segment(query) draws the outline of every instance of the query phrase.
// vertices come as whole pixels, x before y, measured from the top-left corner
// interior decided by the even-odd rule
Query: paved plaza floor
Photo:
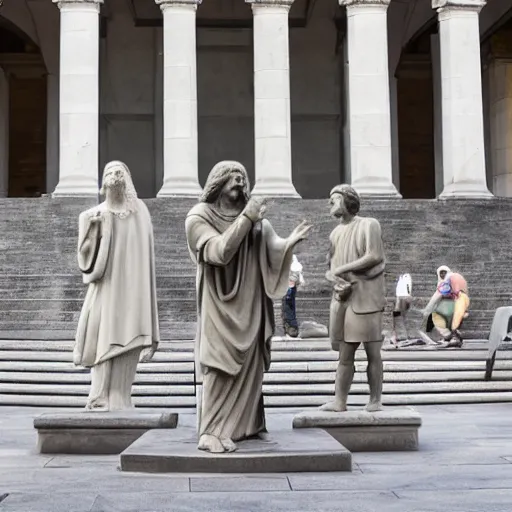
[[[36,434],[32,427],[33,418],[45,410],[0,406],[0,512],[247,512],[512,512],[512,404],[477,404],[416,407],[423,416],[423,426],[420,431],[420,451],[404,453],[357,453],[353,455],[354,469],[352,473],[320,473],[241,475],[151,475],[122,473],[117,469],[119,456],[49,456],[36,454]],[[268,412],[268,429],[291,428],[292,413],[276,413]],[[194,425],[195,415],[182,413],[179,424]]]

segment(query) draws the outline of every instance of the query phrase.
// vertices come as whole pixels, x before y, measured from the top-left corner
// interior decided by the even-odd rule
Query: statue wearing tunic
[[[355,351],[362,342],[368,357],[367,375],[370,388],[370,400],[366,410],[375,411],[381,409],[381,398],[383,373],[381,355],[382,337],[382,318],[386,302],[384,277],[385,259],[380,224],[376,219],[359,217],[360,200],[356,191],[348,185],[341,185],[331,190],[331,213],[337,218],[341,219],[341,223],[332,231],[330,238],[330,269],[326,276],[333,284],[333,296],[331,301],[329,334],[333,348],[340,352],[335,387],[335,400],[321,407],[325,410],[341,412],[346,410],[348,394],[353,380]]]
[[[153,233],[150,215],[144,203],[137,198],[127,167],[120,162],[112,162],[105,167],[103,185],[108,200],[82,213],[79,218],[78,260],[84,282],[88,287],[78,324],[73,360],[75,364],[92,368],[91,389],[85,409],[106,411],[132,408],[131,389],[141,353],[146,360],[152,357],[157,348],[159,337],[158,313],[157,308]]]
[[[277,236],[269,222],[261,217],[264,212],[264,200],[249,199],[247,174],[244,167],[236,162],[220,162],[211,170],[201,201],[188,214],[186,220],[186,233],[190,254],[197,267],[197,293],[198,327],[196,342],[196,360],[203,383],[203,397],[198,407],[199,423],[199,449],[215,452],[232,451],[236,449],[235,441],[246,439],[266,431],[262,390],[263,376],[270,364],[270,343],[275,327],[272,299],[280,299],[286,293],[294,246],[307,234],[310,227],[303,222],[286,240]]]

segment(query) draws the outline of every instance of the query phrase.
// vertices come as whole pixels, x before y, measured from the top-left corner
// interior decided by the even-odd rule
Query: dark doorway
[[[7,75],[9,87],[9,137],[8,148],[9,154],[8,197],[38,197],[46,192],[47,77],[45,66],[39,48],[27,37],[4,19],[0,18],[0,65]]]

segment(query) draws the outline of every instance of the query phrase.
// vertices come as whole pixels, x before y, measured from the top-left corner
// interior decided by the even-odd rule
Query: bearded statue
[[[91,368],[91,386],[86,409],[104,411],[132,409],[131,390],[140,356],[145,360],[150,360],[157,348],[159,340],[159,330],[156,291],[154,245],[152,224],[148,208],[137,196],[128,167],[122,162],[114,161],[107,164],[104,170],[102,187],[100,193],[106,197],[104,202],[80,214],[79,220],[78,263],[84,282],[88,287],[78,324],[73,360],[78,365]]]

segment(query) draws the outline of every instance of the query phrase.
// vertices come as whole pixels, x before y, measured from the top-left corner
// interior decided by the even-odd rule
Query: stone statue
[[[146,205],[137,197],[128,167],[121,162],[113,161],[105,166],[101,193],[107,198],[104,202],[80,214],[79,221],[78,262],[85,283],[88,287],[78,324],[73,360],[76,365],[91,367],[92,381],[86,409],[97,411],[125,410],[132,407],[131,390],[140,356],[145,360],[151,359],[157,348],[159,340],[159,330],[156,291],[153,233],[150,215]]]
[[[348,185],[340,185],[332,189],[330,196],[331,214],[342,221],[330,234],[330,269],[325,276],[333,285],[333,295],[331,303],[329,333],[333,348],[339,351],[339,363],[336,374],[335,391],[335,399],[320,408],[326,411],[346,412],[348,394],[353,381],[355,353],[361,341],[364,345],[368,361],[367,373],[370,390],[370,400],[366,408],[371,413],[382,409],[381,400],[383,376],[383,368],[381,356],[382,337],[382,318],[386,302],[384,277],[385,259],[380,224],[376,219],[359,217],[360,199],[356,191]]]
[[[266,209],[264,199],[250,198],[248,177],[245,168],[239,162],[225,161],[217,164],[209,174],[200,202],[189,211],[186,220],[187,242],[192,259],[197,264],[198,332],[196,342],[196,358],[203,381],[203,396],[198,408],[199,449],[216,453],[236,451],[235,441],[250,438],[266,431],[262,390],[263,376],[270,364],[270,340],[274,333],[275,325],[272,299],[281,299],[286,292],[294,247],[308,234],[310,227],[304,220],[285,240],[277,236],[269,222],[263,218]]]

